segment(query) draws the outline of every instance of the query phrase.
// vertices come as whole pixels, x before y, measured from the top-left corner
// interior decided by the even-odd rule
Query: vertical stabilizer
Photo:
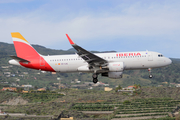
[[[25,59],[29,60],[27,59],[39,58],[40,56],[38,53],[29,43],[19,32],[14,32],[12,33],[11,33],[14,44],[14,45],[16,52],[17,56],[21,58]]]

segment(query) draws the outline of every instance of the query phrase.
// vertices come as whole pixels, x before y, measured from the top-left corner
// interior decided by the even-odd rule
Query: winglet
[[[66,35],[71,45],[75,44],[68,35],[67,33]]]

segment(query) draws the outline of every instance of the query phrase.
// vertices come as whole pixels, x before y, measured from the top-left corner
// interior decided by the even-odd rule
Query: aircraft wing
[[[74,43],[68,35],[67,33],[66,35],[70,43],[78,52],[77,54],[83,59],[90,65],[95,67],[99,67],[106,66],[108,62],[104,59],[86,50]]]

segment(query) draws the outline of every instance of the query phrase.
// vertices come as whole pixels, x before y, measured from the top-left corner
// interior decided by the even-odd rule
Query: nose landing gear
[[[98,78],[98,74],[96,73],[95,72],[92,76],[93,80],[93,83],[97,83],[98,81],[97,76]]]
[[[152,78],[154,76],[151,74],[150,73],[149,78]]]
[[[152,78],[153,76],[151,73],[151,68],[148,68],[149,74],[149,78]]]

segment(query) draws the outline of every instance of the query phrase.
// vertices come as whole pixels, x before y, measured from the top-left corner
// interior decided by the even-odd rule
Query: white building
[[[32,85],[22,85],[22,87],[32,87]]]

